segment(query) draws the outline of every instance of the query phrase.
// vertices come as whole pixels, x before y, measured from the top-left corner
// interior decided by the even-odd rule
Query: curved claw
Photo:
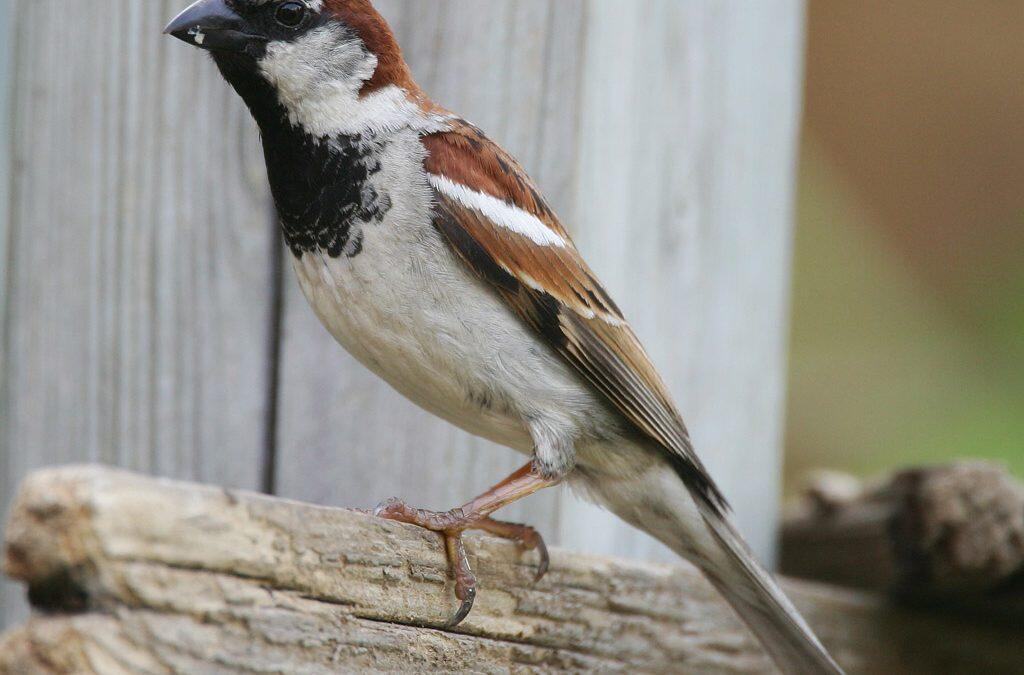
[[[538,541],[536,546],[540,559],[537,572],[535,576],[535,582],[540,582],[546,575],[550,568],[550,556],[545,542],[542,537],[538,537]]]
[[[448,623],[444,625],[448,628],[454,628],[461,624],[468,616],[473,608],[476,596],[476,588],[469,588],[467,591],[467,597],[463,600],[460,608]]]

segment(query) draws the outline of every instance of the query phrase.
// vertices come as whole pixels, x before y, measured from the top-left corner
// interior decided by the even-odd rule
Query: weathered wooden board
[[[12,133],[10,122],[10,113],[13,100],[10,73],[13,53],[12,44],[11,0],[0,0],[0,437],[9,425],[9,418],[7,406],[7,355],[6,351],[8,316],[8,273],[10,266],[8,255],[11,175],[10,148]],[[9,473],[10,461],[2,441],[0,441],[0,498],[7,502],[11,496],[5,490],[5,478]],[[8,589],[4,581],[0,579],[0,628],[5,624],[5,608]],[[6,503],[0,506],[0,515],[6,508]]]
[[[6,355],[7,297],[8,284],[6,280],[9,267],[8,250],[9,230],[11,169],[10,156],[10,143],[12,139],[12,132],[10,124],[10,109],[12,104],[10,70],[11,59],[13,54],[11,37],[10,0],[0,0],[0,430],[7,427],[7,410],[4,404],[6,383]],[[0,452],[0,477],[7,474],[7,458],[5,452]]]
[[[482,583],[475,611],[457,631],[437,628],[455,605],[445,578],[446,565],[439,538],[416,528],[384,522],[350,511],[322,508],[215,488],[161,481],[104,469],[78,467],[38,473],[25,483],[6,538],[5,570],[33,585],[36,601],[51,612],[0,638],[0,673],[35,673],[306,672],[534,672],[591,672],[772,673],[760,648],[706,581],[689,566],[652,564],[554,551],[551,573],[539,583],[533,582],[534,558],[501,541],[472,537],[468,547]],[[900,610],[877,597],[788,582],[786,589],[849,674],[1019,673],[1019,626]]]
[[[3,276],[7,301],[0,436],[0,501],[6,509],[14,485],[34,466],[72,461],[101,461],[166,475],[199,478],[235,486],[259,487],[265,446],[273,252],[276,245],[254,125],[207,58],[161,35],[161,27],[184,2],[11,0],[13,126],[10,239]]]
[[[744,529],[761,555],[770,557],[775,531],[780,460],[792,187],[800,92],[803,1],[775,0],[759,3],[662,0],[439,0],[430,3],[381,0],[379,4],[394,24],[419,81],[439,102],[465,115],[515,152],[537,179],[575,235],[579,246],[626,310],[676,394],[704,457],[734,502]],[[471,438],[415,409],[341,352],[315,320],[287,272],[277,457],[279,493],[316,502],[368,506],[397,493],[424,507],[448,508],[498,480],[521,459],[508,451]],[[512,509],[507,516],[531,520],[557,543],[595,552],[661,557],[667,553],[611,517],[564,494],[553,494]]]
[[[0,346],[2,343],[6,322],[6,286],[5,279],[8,262],[7,254],[8,238],[8,227],[10,207],[9,197],[11,177],[10,172],[10,143],[12,139],[12,131],[10,125],[10,110],[12,103],[10,80],[10,64],[13,53],[11,37],[10,0],[0,0]],[[4,352],[0,347],[0,390],[4,385]],[[0,429],[4,426],[3,409],[0,405]],[[4,460],[0,456],[0,471]]]

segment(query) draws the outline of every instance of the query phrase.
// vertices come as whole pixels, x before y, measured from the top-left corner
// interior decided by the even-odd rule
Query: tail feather
[[[732,523],[726,510],[691,493],[670,468],[654,465],[647,472],[627,477],[608,475],[594,477],[582,472],[575,485],[584,493],[608,508],[626,521],[647,532],[699,567],[754,634],[782,672],[788,675],[842,675],[843,671],[831,657],[810,628],[769,574],[762,568]]]
[[[781,670],[788,675],[814,675],[829,674],[842,675],[843,671],[832,658],[803,618],[771,577],[759,564],[728,518],[709,506],[700,508],[704,520],[720,547],[722,553],[713,569],[704,569],[705,574],[759,640]]]

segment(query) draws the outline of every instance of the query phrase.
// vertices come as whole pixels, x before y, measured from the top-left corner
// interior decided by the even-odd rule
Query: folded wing
[[[476,273],[494,286],[519,316],[543,336],[583,377],[641,431],[658,444],[693,495],[715,511],[728,511],[726,502],[694,451],[684,423],[666,387],[630,326],[572,243],[571,238],[518,163],[471,124],[456,120],[449,131],[423,137],[428,154],[425,164],[436,199],[435,224],[453,248]]]

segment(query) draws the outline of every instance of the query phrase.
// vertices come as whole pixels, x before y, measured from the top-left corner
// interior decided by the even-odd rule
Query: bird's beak
[[[224,0],[199,0],[182,12],[165,28],[164,33],[169,34],[185,42],[204,49],[218,51],[247,52],[252,46],[266,42],[266,38],[259,36],[249,29],[244,19],[228,6]]]

